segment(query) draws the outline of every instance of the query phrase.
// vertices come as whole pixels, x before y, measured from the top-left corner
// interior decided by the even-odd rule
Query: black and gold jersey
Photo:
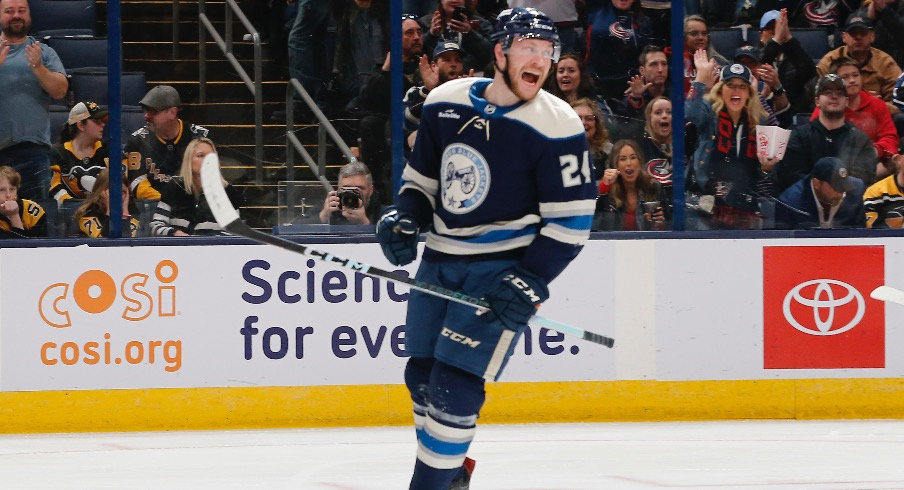
[[[50,196],[60,202],[69,199],[84,199],[92,187],[97,175],[108,165],[109,159],[108,149],[101,142],[97,142],[91,155],[84,158],[79,158],[74,154],[72,142],[68,141],[62,144],[54,145],[51,155],[51,168],[52,174],[50,192]]]
[[[898,184],[897,175],[892,175],[870,186],[864,193],[864,202],[867,228],[886,228],[901,229],[904,224],[904,189]]]
[[[105,214],[91,213],[89,212],[79,218],[79,229],[82,234],[90,238],[109,237],[109,217]],[[122,229],[123,235],[134,238],[138,236],[140,223],[138,219],[134,217],[123,218]]]
[[[44,209],[37,203],[29,200],[19,198],[17,202],[19,210],[19,215],[25,230],[14,228],[7,216],[0,214],[0,237],[10,238],[23,237],[47,237],[47,230]]]
[[[173,176],[179,173],[184,152],[191,139],[202,137],[208,137],[209,130],[204,127],[184,122],[180,119],[180,129],[178,134],[173,140],[165,140],[150,132],[146,126],[139,129],[132,133],[125,146],[125,157],[127,168],[127,180],[133,195],[137,199],[160,199],[160,191],[165,183]]]

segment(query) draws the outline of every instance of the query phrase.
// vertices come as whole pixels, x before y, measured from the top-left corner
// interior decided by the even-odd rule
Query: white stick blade
[[[224,188],[220,171],[218,155],[215,153],[211,153],[204,157],[202,164],[201,173],[202,187],[204,191],[205,197],[212,212],[219,225],[224,228],[233,222],[240,219],[238,212],[232,205]]]
[[[904,305],[904,291],[887,286],[879,286],[871,292],[870,296],[874,299]]]

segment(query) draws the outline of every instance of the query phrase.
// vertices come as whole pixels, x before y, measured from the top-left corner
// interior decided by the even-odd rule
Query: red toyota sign
[[[764,368],[772,369],[884,368],[885,363],[884,303],[869,298],[869,292],[884,283],[884,246],[865,246],[795,247],[778,246],[763,248],[764,264]]]

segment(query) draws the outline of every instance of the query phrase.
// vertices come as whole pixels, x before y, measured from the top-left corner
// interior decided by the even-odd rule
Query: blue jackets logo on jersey
[[[464,214],[479,206],[487,196],[490,182],[489,170],[484,157],[473,148],[467,145],[456,143],[447,147],[442,157],[443,167],[441,187],[442,191],[442,202],[444,209],[455,214]]]

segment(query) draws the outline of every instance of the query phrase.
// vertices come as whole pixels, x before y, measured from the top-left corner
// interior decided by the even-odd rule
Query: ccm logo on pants
[[[474,348],[480,345],[481,342],[472,339],[468,337],[458,333],[451,330],[444,326],[441,333],[445,337],[449,337],[452,341]]]

